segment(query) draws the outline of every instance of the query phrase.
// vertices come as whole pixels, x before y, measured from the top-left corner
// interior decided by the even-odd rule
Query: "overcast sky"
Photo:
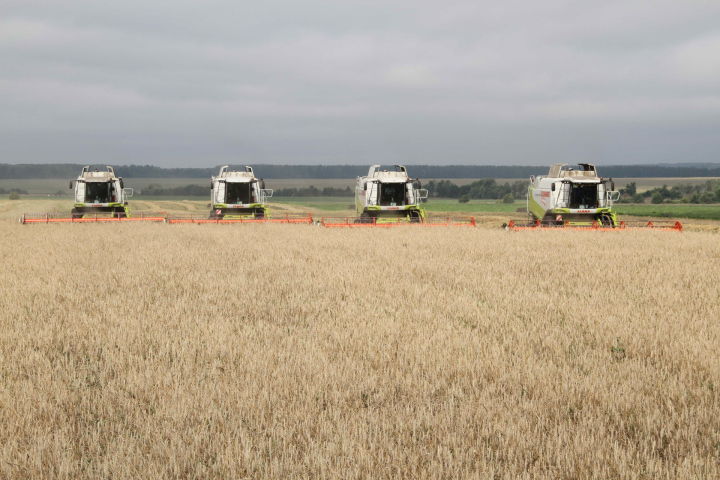
[[[720,162],[720,1],[667,0],[517,1],[331,0],[199,1],[0,0],[0,163],[60,162],[210,166],[222,163],[269,163],[546,164],[558,161],[607,163]]]

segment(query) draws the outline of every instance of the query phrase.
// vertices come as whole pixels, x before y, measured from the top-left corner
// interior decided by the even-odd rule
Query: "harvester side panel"
[[[215,201],[212,203],[221,204],[225,204],[226,188],[225,181],[218,181],[215,188]]]
[[[75,185],[75,202],[78,203],[84,203],[85,201],[85,196],[86,186],[84,181],[77,181]]]

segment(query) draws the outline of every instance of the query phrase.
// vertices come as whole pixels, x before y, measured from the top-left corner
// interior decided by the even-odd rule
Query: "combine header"
[[[192,216],[168,216],[167,223],[174,224],[231,224],[240,223],[244,224],[251,223],[276,223],[299,224],[313,224],[313,217],[309,214],[288,214],[284,215],[278,215],[270,217],[252,218],[236,218],[228,216],[222,218],[216,217],[212,218]]]
[[[125,222],[166,222],[166,216],[164,212],[154,213],[143,212],[134,216],[122,216],[113,217],[105,215],[92,214],[81,217],[69,216],[63,214],[53,213],[24,214],[18,219],[21,224],[65,223],[102,223]]]
[[[448,217],[424,216],[422,222],[381,221],[378,217],[373,217],[368,220],[358,221],[358,217],[322,217],[318,223],[325,227],[345,228],[366,227],[378,227],[387,228],[408,225],[423,227],[467,226],[472,227],[476,226],[476,222],[474,217]]]
[[[683,227],[682,223],[678,221],[661,221],[631,222],[621,221],[615,226],[603,226],[596,222],[590,225],[577,225],[567,224],[563,225],[549,224],[544,224],[539,221],[529,224],[521,223],[519,224],[511,220],[505,227],[509,230],[525,230],[548,229],[565,229],[588,230],[620,231],[630,229],[649,229],[682,231]]]
[[[520,230],[546,228],[562,228],[608,230],[624,230],[630,228],[650,228],[670,230],[682,230],[682,224],[676,221],[666,222],[620,222],[612,205],[620,196],[612,180],[598,176],[595,165],[582,163],[575,167],[560,163],[551,165],[548,176],[531,176],[527,196],[527,208],[529,219],[527,223],[509,222],[505,227],[511,230]]]

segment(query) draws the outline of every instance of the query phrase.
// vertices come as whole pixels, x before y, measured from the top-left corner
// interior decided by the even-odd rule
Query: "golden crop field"
[[[708,232],[508,232],[495,228],[416,228],[331,230],[309,225],[200,225],[130,224],[18,225],[5,201],[0,231],[0,478],[288,478],[699,479],[720,478],[720,237]]]

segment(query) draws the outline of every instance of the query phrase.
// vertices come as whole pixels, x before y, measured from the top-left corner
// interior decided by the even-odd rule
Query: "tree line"
[[[22,194],[27,195],[28,191],[24,189],[17,188],[13,188],[9,189],[0,188],[0,195],[11,194]]]
[[[424,186],[432,197],[457,198],[462,204],[472,199],[492,199],[503,200],[504,202],[511,203],[516,199],[521,199],[525,198],[528,186],[528,182],[522,181],[499,183],[490,177],[485,179],[481,179],[465,185],[458,185],[448,180],[431,181],[427,182]]]
[[[488,178],[475,181],[465,185],[459,185],[449,180],[431,180],[422,186],[428,190],[430,197],[458,199],[462,203],[475,199],[494,199],[509,203],[515,200],[525,198],[528,186],[528,182],[520,181],[500,183],[493,179]],[[709,180],[701,184],[678,184],[671,187],[666,185],[638,193],[635,181],[620,189],[620,203],[664,203],[668,202],[685,203],[711,203],[720,202],[720,180]],[[321,196],[350,197],[355,193],[349,186],[344,188],[329,187],[319,188],[312,185],[307,187],[274,189],[274,197],[317,197]],[[151,184],[137,193],[147,196],[205,196],[209,194],[209,187],[195,184],[175,187],[163,187],[158,184]],[[13,193],[27,194],[25,190],[17,189],[4,190],[0,188],[0,194]]]
[[[651,189],[638,194],[636,182],[632,182],[619,190],[621,196],[619,201],[622,203],[646,203],[648,198],[652,204],[671,203],[692,203],[696,204],[705,203],[713,203],[720,202],[720,181],[716,180],[709,180],[701,184],[678,184],[671,187],[665,185]]]
[[[279,197],[303,197],[326,196],[333,196],[337,197],[346,196],[354,196],[354,191],[349,186],[345,188],[325,187],[321,189],[311,185],[309,187],[293,188],[288,188],[274,189],[273,195]]]
[[[493,179],[482,179],[466,185],[459,186],[448,180],[430,181],[423,185],[432,197],[456,198],[464,202],[473,199],[506,199],[517,199],[524,198],[527,190],[527,182],[519,181],[508,183],[498,183]],[[281,188],[272,190],[275,197],[316,197],[321,196],[350,197],[354,196],[354,191],[350,186],[343,188],[329,187],[319,188],[312,185],[307,187]],[[193,184],[175,187],[163,187],[158,184],[150,184],[137,193],[141,195],[148,196],[205,196],[209,194],[209,187]]]
[[[203,186],[195,184],[191,184],[183,186],[173,187],[163,187],[158,184],[150,184],[137,193],[144,196],[208,196],[210,191],[209,186]]]
[[[444,178],[448,179],[469,178],[525,178],[532,175],[547,174],[548,166],[453,165],[408,165],[409,174],[415,178]],[[258,176],[268,179],[278,178],[317,179],[345,179],[365,175],[368,170],[368,165],[280,165],[254,164],[254,170]],[[720,177],[720,163],[713,164],[669,165],[616,165],[600,166],[600,173],[607,177],[635,177],[639,178],[656,177]],[[84,164],[0,164],[0,179],[28,179],[55,178],[69,179],[76,178]],[[114,167],[118,175],[127,178],[180,178],[205,179],[217,174],[219,167],[195,168],[165,168],[149,165],[119,165]],[[97,168],[104,169],[104,165],[98,164]]]

